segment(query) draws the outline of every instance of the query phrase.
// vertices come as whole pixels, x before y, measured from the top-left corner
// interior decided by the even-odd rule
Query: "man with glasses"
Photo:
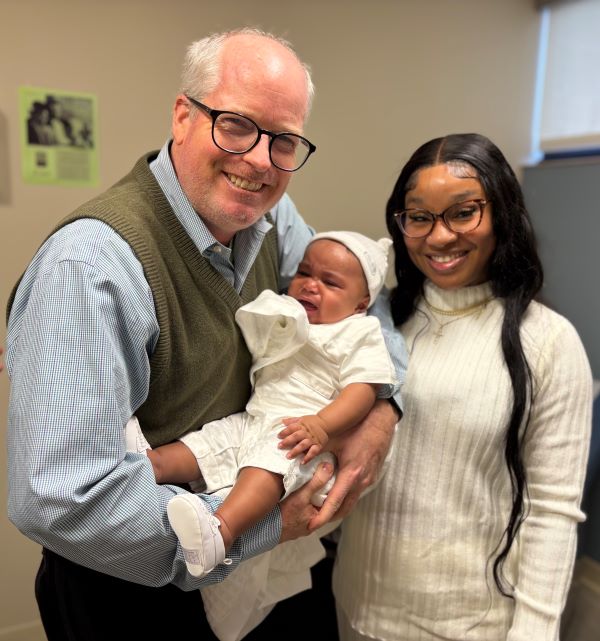
[[[271,162],[275,167],[284,171],[292,172],[301,168],[316,148],[309,140],[300,135],[288,132],[275,133],[262,129],[252,119],[237,113],[212,109],[190,96],[186,96],[190,103],[207,113],[212,118],[212,138],[215,145],[224,151],[235,154],[245,154],[251,151],[260,141],[263,133],[270,137],[269,150]]]
[[[308,70],[285,41],[250,29],[207,37],[189,46],[182,85],[173,110],[172,137],[158,153],[146,154],[120,182],[64,219],[36,255],[10,299],[6,362],[12,381],[9,426],[9,516],[19,530],[45,547],[35,592],[48,639],[92,640],[132,636],[148,639],[176,638],[190,633],[201,639],[215,638],[207,627],[198,588],[223,579],[243,560],[346,514],[364,488],[374,481],[398,416],[389,403],[380,400],[362,425],[339,447],[337,481],[321,511],[311,506],[309,497],[329,479],[331,469],[321,469],[312,481],[281,504],[230,550],[231,566],[222,565],[200,580],[187,573],[184,559],[166,515],[167,502],[184,488],[156,485],[148,459],[126,451],[123,427],[135,412],[152,447],[168,442],[212,420],[242,410],[248,398],[250,357],[234,318],[236,309],[265,289],[284,290],[312,234],[285,192],[291,176],[316,149],[302,134],[314,91]],[[184,608],[198,616],[169,617]],[[215,510],[219,499],[208,498]]]

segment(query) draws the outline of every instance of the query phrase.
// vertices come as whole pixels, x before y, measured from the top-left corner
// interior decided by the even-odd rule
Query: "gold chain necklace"
[[[438,329],[434,332],[434,343],[437,343],[440,338],[442,337],[444,328],[450,324],[461,319],[462,318],[477,313],[477,318],[492,299],[493,301],[493,297],[489,297],[482,301],[461,309],[453,310],[446,310],[433,306],[423,295],[423,299],[428,309],[433,312],[435,321],[438,325]],[[452,319],[444,323],[443,323],[434,315],[449,316],[453,317]]]

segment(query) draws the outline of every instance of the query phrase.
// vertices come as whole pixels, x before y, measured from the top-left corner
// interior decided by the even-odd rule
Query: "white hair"
[[[224,44],[229,38],[239,35],[251,35],[270,39],[280,44],[293,54],[305,72],[308,99],[307,110],[307,117],[310,110],[315,90],[311,75],[310,67],[300,59],[289,42],[283,38],[253,27],[247,27],[234,30],[216,33],[191,43],[187,49],[182,71],[180,92],[200,100],[215,90],[220,80],[221,60],[221,55]]]

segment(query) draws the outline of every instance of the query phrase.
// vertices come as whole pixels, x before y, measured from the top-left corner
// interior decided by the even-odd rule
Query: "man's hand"
[[[358,500],[363,491],[376,481],[390,446],[395,426],[400,417],[388,401],[378,400],[368,415],[360,424],[344,435],[330,441],[330,450],[337,456],[338,464],[337,478],[322,507],[310,522],[309,527],[311,531],[317,529],[334,518],[342,518],[350,512]]]
[[[319,513],[319,509],[312,505],[310,501],[313,494],[322,488],[333,475],[333,466],[327,462],[319,465],[313,477],[309,482],[293,493],[280,503],[280,507],[282,522],[282,530],[280,542],[292,540],[308,534],[315,528],[309,528],[309,525]]]
[[[286,455],[288,459],[292,459],[304,452],[307,452],[302,460],[303,464],[307,463],[322,451],[324,447],[329,441],[329,437],[326,430],[326,425],[322,418],[317,415],[308,415],[297,418],[287,418],[282,421],[286,427],[277,435],[281,440],[278,446],[279,448],[291,450]]]

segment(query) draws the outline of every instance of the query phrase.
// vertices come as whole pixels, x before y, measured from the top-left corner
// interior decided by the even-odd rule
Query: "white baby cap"
[[[388,258],[389,248],[393,244],[391,238],[382,238],[377,241],[357,232],[349,231],[332,231],[318,233],[310,239],[310,243],[322,239],[328,239],[336,241],[346,246],[359,260],[366,278],[370,296],[369,307],[373,304],[385,281],[388,268]]]

